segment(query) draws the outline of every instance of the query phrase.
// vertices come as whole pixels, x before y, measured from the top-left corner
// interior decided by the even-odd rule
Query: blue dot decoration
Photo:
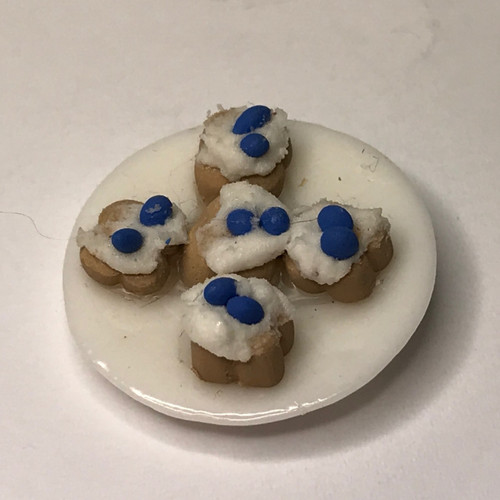
[[[112,244],[119,252],[127,254],[133,253],[137,251],[142,247],[143,243],[143,238],[140,232],[134,229],[130,228],[123,228],[116,231],[112,234],[111,239]]]
[[[231,132],[238,135],[250,133],[256,129],[261,127],[271,119],[271,111],[268,107],[261,105],[257,105],[249,108],[242,112],[236,121]]]
[[[227,216],[226,221],[226,225],[230,233],[234,236],[240,236],[246,234],[252,230],[252,222],[254,215],[252,212],[246,209],[235,209],[230,212]]]
[[[268,151],[270,146],[267,138],[260,134],[256,133],[250,133],[243,138],[240,142],[240,147],[245,154],[253,158],[258,158],[264,155]]]
[[[287,212],[283,208],[279,207],[270,207],[263,212],[260,218],[259,224],[267,233],[276,236],[281,234],[285,232],[289,229],[290,225],[290,220]]]
[[[228,314],[239,321],[241,323],[250,325],[259,323],[264,317],[264,311],[259,302],[247,296],[237,296],[230,298],[226,305]]]
[[[225,306],[229,300],[237,295],[236,288],[236,283],[234,279],[226,277],[213,279],[206,285],[203,292],[205,300],[210,304],[216,306]]]
[[[338,205],[327,205],[320,211],[317,218],[318,224],[321,230],[324,231],[330,227],[339,226],[345,227],[352,230],[353,228],[353,220],[351,216],[347,210],[342,207]]]
[[[353,256],[359,249],[359,242],[355,233],[349,228],[341,226],[334,226],[326,229],[323,233],[320,240],[321,249],[325,254],[338,260],[344,260]]]
[[[140,221],[143,225],[148,226],[161,225],[165,224],[166,220],[172,216],[172,202],[165,196],[159,194],[148,199],[143,205],[140,212]]]

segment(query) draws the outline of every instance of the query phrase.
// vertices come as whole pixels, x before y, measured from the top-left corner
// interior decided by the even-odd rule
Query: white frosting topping
[[[163,225],[145,226],[140,223],[139,216],[143,204],[134,203],[123,206],[121,220],[106,223],[111,232],[106,232],[102,226],[98,225],[87,232],[80,228],[77,235],[77,244],[81,247],[86,247],[90,253],[114,269],[125,274],[149,274],[156,269],[161,252],[167,245],[171,246],[187,243],[186,217],[177,205],[173,204],[172,214]],[[122,228],[130,228],[138,230],[143,237],[143,245],[138,251],[128,254],[120,252],[111,244],[110,234]]]
[[[297,266],[302,276],[318,283],[330,285],[337,282],[349,272],[353,263],[358,261],[376,234],[384,231],[388,231],[390,227],[389,221],[383,216],[381,208],[369,209],[362,209],[336,203],[346,209],[350,214],[353,220],[354,228],[359,240],[359,251],[350,258],[343,260],[337,260],[325,254],[321,249],[320,242],[322,232],[317,221],[317,217],[322,208],[333,203],[324,199],[310,207],[301,207],[294,210],[291,225],[291,237],[286,250]]]
[[[204,283],[196,285],[182,294],[181,298],[188,308],[184,316],[184,329],[192,341],[219,357],[246,362],[253,356],[254,352],[251,341],[264,332],[281,336],[277,328],[292,319],[293,306],[283,293],[263,279],[253,278],[246,279],[236,275],[228,275],[236,281],[237,295],[248,296],[260,303],[264,310],[265,316],[259,323],[252,325],[243,324],[228,314],[225,306],[213,306],[206,302],[203,295],[203,291],[206,285],[215,278],[208,279]]]
[[[244,181],[224,185],[220,192],[220,202],[221,206],[215,217],[207,224],[198,229],[196,236],[200,252],[209,267],[218,274],[237,272],[259,266],[271,261],[283,253],[290,236],[290,230],[276,236],[270,235],[259,226],[259,219],[261,215],[267,208],[274,207],[286,208],[276,197],[259,186],[250,184]],[[233,236],[226,227],[226,217],[233,210],[239,208],[250,210],[255,215],[253,228],[250,232],[240,236]]]
[[[243,177],[256,174],[264,176],[269,174],[282,159],[286,156],[289,138],[287,126],[287,114],[282,110],[278,108],[272,111],[271,118],[267,123],[253,131],[266,137],[270,145],[269,149],[263,156],[256,158],[246,155],[239,146],[240,142],[246,134],[237,135],[232,132],[234,124],[241,113],[247,108],[232,108],[212,115],[204,122],[204,129],[201,135],[200,149],[197,156],[197,161],[205,165],[217,167],[226,178],[231,181],[237,181]]]

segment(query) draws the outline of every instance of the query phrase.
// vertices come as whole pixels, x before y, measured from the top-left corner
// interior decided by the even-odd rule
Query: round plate
[[[306,295],[290,288],[286,291],[296,306],[296,342],[286,359],[285,377],[277,386],[265,389],[213,384],[200,381],[190,369],[189,338],[182,332],[181,319],[183,310],[179,296],[183,289],[180,283],[171,286],[168,293],[159,297],[139,298],[97,284],[88,277],[80,266],[75,236],[78,227],[93,227],[102,208],[115,200],[131,198],[143,201],[153,194],[164,193],[181,206],[191,222],[195,220],[200,209],[193,177],[193,162],[202,128],[188,130],[160,141],[138,152],[114,170],[93,193],[77,219],[67,250],[64,267],[64,290],[69,327],[78,344],[100,373],[121,390],[142,403],[173,417],[224,425],[252,425],[285,419],[329,405],[352,393],[376,376],[405,345],[419,324],[429,303],[435,279],[436,253],[434,233],[428,212],[401,171],[378,151],[356,139],[317,125],[291,121],[289,128],[294,151],[281,198],[289,207],[313,203],[322,197],[360,207],[381,207],[390,221],[395,254],[390,264],[379,276],[379,282],[370,298],[355,304],[331,303],[327,296]]]

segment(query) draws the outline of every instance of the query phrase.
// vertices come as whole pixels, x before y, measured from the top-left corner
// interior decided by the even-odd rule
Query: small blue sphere
[[[241,323],[249,325],[260,323],[264,316],[264,311],[261,305],[255,300],[247,296],[237,296],[230,298],[226,305],[228,314],[239,321]]]
[[[330,227],[338,226],[342,226],[352,230],[353,228],[353,221],[351,216],[347,210],[342,207],[338,205],[328,205],[323,208],[319,213],[317,218],[320,229],[323,231]]]
[[[245,154],[250,157],[257,158],[262,156],[268,151],[270,146],[267,138],[260,134],[252,133],[245,136],[240,142],[240,147]]]
[[[272,207],[265,210],[261,215],[259,223],[262,228],[269,234],[277,236],[285,232],[289,229],[290,225],[290,221],[289,217],[287,213],[283,208],[279,207]]]
[[[148,199],[142,206],[140,214],[140,222],[146,226],[163,225],[168,218],[172,215],[172,202],[165,196],[159,194]]]
[[[222,306],[226,305],[229,299],[236,296],[236,283],[234,279],[226,277],[220,277],[222,278],[217,278],[209,282],[205,287],[203,292],[205,300],[210,304],[216,306]]]
[[[334,226],[326,229],[323,233],[320,241],[321,249],[325,254],[338,260],[344,260],[353,256],[359,250],[359,243],[356,234],[349,228],[341,226]]]
[[[130,228],[124,228],[116,231],[112,234],[111,239],[112,245],[120,252],[128,254],[133,253],[139,250],[142,246],[143,242],[143,238],[140,232],[134,229]]]
[[[238,135],[245,134],[253,131],[256,129],[261,127],[271,119],[271,111],[268,107],[261,105],[257,105],[249,108],[242,112],[236,121],[231,132]]]
[[[233,236],[240,236],[246,234],[252,230],[252,219],[254,218],[254,214],[250,211],[246,209],[235,209],[228,214],[226,220],[226,225],[228,229]]]

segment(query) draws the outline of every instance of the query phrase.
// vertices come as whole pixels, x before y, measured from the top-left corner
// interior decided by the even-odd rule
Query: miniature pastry
[[[291,280],[299,289],[309,293],[327,292],[335,300],[342,302],[354,302],[367,297],[371,294],[375,285],[377,274],[389,264],[393,254],[392,242],[389,233],[391,224],[382,214],[381,209],[361,209],[322,200],[311,207],[301,208],[294,211],[287,250],[284,260],[286,269]]]
[[[169,264],[168,259],[178,251],[181,245],[187,241],[186,219],[182,211],[165,196],[159,195],[150,198],[144,203],[132,200],[122,200],[115,202],[103,209],[98,218],[98,224],[88,232],[80,228],[77,235],[77,243],[80,248],[80,259],[82,266],[89,276],[101,284],[110,286],[121,284],[125,290],[140,295],[144,295],[156,292],[164,285],[169,275]]]
[[[285,176],[285,171],[291,160],[291,146],[287,126],[287,114],[279,108],[272,110],[265,106],[258,106],[233,108],[222,110],[208,117],[204,124],[204,129],[201,135],[199,149],[195,159],[195,178],[199,193],[205,203],[208,203],[217,197],[222,186],[228,183],[243,180],[259,185],[277,196],[281,193]]]
[[[192,368],[199,378],[208,382],[221,383],[237,382],[246,386],[268,387],[276,384],[282,379],[284,372],[284,357],[292,348],[294,340],[293,307],[283,293],[263,279],[253,278],[243,278],[237,275],[225,275],[210,279],[193,287],[180,296],[188,308],[184,317],[184,329],[191,339]]]
[[[246,277],[261,277],[271,281],[279,273],[280,267],[278,257],[284,253],[290,234],[290,220],[285,206],[274,196],[259,186],[242,181],[225,185],[221,188],[220,195],[208,205],[200,218],[190,231],[188,244],[185,246],[181,268],[183,281],[187,286],[191,286],[217,274],[237,273]]]

